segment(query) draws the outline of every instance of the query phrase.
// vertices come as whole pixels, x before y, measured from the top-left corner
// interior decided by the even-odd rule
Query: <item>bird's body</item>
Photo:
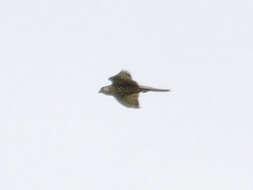
[[[142,91],[141,90],[137,85],[121,84],[119,85],[114,85],[113,84],[112,89],[114,93],[115,94],[125,96],[125,95],[129,95],[134,93],[138,93]]]
[[[101,88],[99,92],[103,93],[107,95],[111,95],[115,97],[119,102],[125,106],[133,108],[139,108],[138,96],[140,92],[156,91],[159,92],[166,92],[170,90],[168,89],[160,89],[144,86],[138,85],[137,81],[132,80],[132,78],[129,72],[125,71],[121,71],[121,72],[114,76],[108,79],[112,81],[112,85],[106,86]]]

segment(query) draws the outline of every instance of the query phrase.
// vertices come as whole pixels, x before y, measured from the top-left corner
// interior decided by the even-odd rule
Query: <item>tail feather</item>
[[[141,88],[142,92],[154,91],[155,92],[168,92],[171,90],[169,89],[160,89],[151,87],[145,86],[140,85],[139,87]]]

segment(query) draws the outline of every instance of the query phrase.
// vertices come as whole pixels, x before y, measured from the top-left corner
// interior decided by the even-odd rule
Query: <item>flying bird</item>
[[[99,93],[104,93],[102,94],[113,96],[123,105],[130,108],[140,108],[138,99],[139,95],[140,92],[144,92],[143,93],[151,91],[160,92],[167,92],[171,90],[167,89],[159,89],[146,86],[139,85],[136,81],[133,80],[131,75],[129,72],[122,70],[124,71],[119,72],[118,74],[111,77],[108,79],[113,82],[112,83],[111,85],[105,86],[100,89]]]

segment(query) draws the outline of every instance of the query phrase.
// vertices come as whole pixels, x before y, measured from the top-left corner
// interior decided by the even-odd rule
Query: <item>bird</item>
[[[100,93],[111,96],[115,97],[118,102],[125,106],[129,108],[140,108],[139,102],[138,97],[139,99],[139,94],[140,92],[145,93],[150,91],[159,92],[168,92],[171,90],[169,89],[160,89],[147,86],[139,85],[134,79],[133,81],[131,74],[127,71],[122,69],[119,73],[109,78],[109,79],[112,83],[111,85],[105,86],[100,89],[99,92]]]

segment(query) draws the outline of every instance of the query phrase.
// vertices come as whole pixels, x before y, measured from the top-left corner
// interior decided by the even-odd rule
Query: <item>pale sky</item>
[[[0,189],[7,190],[102,190],[253,190],[253,89],[252,85],[253,57],[253,0],[183,0],[179,1],[109,0],[12,0],[0,2],[0,116],[0,147],[1,152]],[[161,88],[169,88],[173,91],[169,93],[145,93],[140,96],[140,109],[131,109],[123,107],[113,98],[97,93],[101,86],[111,84],[107,79],[122,69],[128,70],[140,84]]]

